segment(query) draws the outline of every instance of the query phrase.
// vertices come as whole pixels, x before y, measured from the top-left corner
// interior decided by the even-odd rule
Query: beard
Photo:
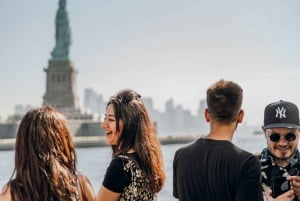
[[[275,159],[283,161],[287,161],[289,158],[293,157],[296,151],[296,148],[293,149],[291,146],[288,146],[284,147],[277,147],[274,149],[274,153],[272,154]]]

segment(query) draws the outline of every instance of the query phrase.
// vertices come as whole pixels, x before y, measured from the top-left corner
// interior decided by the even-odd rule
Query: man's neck
[[[273,157],[275,164],[279,166],[284,168],[288,166],[289,164],[289,162],[285,159],[286,160],[280,159]]]
[[[236,128],[236,123],[234,122],[230,124],[222,124],[215,122],[216,123],[211,123],[211,129],[209,133],[204,137],[206,138],[216,140],[223,140],[232,141],[233,136]]]

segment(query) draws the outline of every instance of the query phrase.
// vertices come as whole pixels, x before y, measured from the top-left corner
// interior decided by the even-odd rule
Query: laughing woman
[[[106,107],[106,112],[104,121],[101,126],[105,131],[107,143],[111,145],[113,150],[111,163],[107,169],[104,180],[97,196],[97,201],[110,200],[121,200],[125,201],[132,200],[156,200],[157,194],[161,189],[165,181],[165,177],[162,154],[159,141],[156,134],[155,129],[140,95],[132,90],[122,90],[116,96],[111,97]]]

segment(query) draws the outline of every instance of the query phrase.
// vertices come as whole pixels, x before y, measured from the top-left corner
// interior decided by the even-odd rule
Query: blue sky
[[[88,0],[84,1],[66,1],[72,34],[72,44],[70,48],[70,58],[78,71],[77,80],[77,88],[82,106],[84,88],[92,88],[107,99],[118,90],[125,88],[133,88],[146,97],[152,97],[156,109],[163,111],[165,102],[172,97],[175,104],[196,113],[199,100],[204,98],[207,87],[214,82],[222,78],[240,83],[244,90],[245,121],[251,125],[262,124],[264,105],[280,99],[289,100],[300,106],[300,59],[299,55],[300,45],[300,2],[296,0],[268,0],[264,1],[254,0],[249,1],[229,0],[225,1],[207,0],[189,0],[183,1],[173,0],[153,1],[137,0],[121,1],[99,0]],[[0,116],[4,118],[13,113],[15,104],[28,104],[40,107],[45,90],[46,75],[43,69],[47,67],[50,54],[55,44],[55,17],[58,6],[58,0],[44,1],[29,0],[25,1],[1,0],[0,5],[0,95]]]

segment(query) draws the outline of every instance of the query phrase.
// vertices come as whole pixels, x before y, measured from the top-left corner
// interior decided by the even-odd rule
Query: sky
[[[243,108],[245,112],[244,120],[249,125],[261,125],[263,121],[263,110],[267,104],[281,99],[293,102],[300,106],[300,55],[300,1],[296,0],[242,0],[187,0],[183,1],[175,0],[131,0],[125,1],[97,0],[67,1],[67,9],[72,35],[72,43],[69,57],[78,71],[77,78],[77,89],[82,107],[85,88],[91,88],[106,99],[121,89],[128,88],[136,90],[144,97],[152,97],[155,109],[164,112],[166,101],[173,99],[175,105],[179,105],[196,115],[200,100],[205,98],[207,88],[213,83],[223,78],[238,83],[244,90]],[[37,106],[42,105],[46,84],[46,75],[44,71],[51,57],[50,53],[55,45],[55,17],[58,6],[58,0],[45,1],[29,0],[24,1],[8,0],[0,0],[0,115],[3,119],[14,113],[14,106],[18,104]]]

